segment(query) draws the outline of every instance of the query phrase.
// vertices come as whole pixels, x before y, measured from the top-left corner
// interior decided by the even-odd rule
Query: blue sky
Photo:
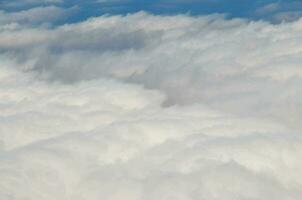
[[[194,15],[201,15],[217,13],[224,13],[230,18],[236,17],[245,18],[253,20],[265,20],[277,23],[284,21],[291,21],[300,17],[302,12],[302,2],[295,0],[84,0],[6,0],[2,0],[0,3],[0,9],[8,12],[12,12],[29,9],[34,7],[49,6],[57,6],[65,9],[72,8],[77,11],[65,21],[72,22],[81,21],[92,16],[97,16],[105,14],[111,14],[109,15],[133,13],[140,11],[145,11],[156,14],[167,15],[183,13]]]

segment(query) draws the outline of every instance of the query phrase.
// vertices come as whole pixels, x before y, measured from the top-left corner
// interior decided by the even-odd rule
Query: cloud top
[[[302,73],[300,68],[301,48],[301,21],[276,25],[264,22],[249,22],[241,19],[227,20],[221,15],[194,17],[184,15],[158,16],[142,12],[124,16],[105,16],[93,18],[83,22],[56,27],[24,25],[20,18],[6,18],[0,24],[0,198],[6,200],[30,199],[35,200],[63,200],[106,199],[111,200],[134,199],[140,200],[165,199],[193,200],[202,199],[212,200],[255,199],[297,200],[302,197],[301,182],[302,151],[301,124],[301,81]]]

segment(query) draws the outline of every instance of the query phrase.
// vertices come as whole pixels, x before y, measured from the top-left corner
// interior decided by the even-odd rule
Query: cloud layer
[[[97,17],[80,23],[51,28],[44,26],[24,26],[18,17],[0,23],[0,198],[6,200],[54,200],[85,200],[107,199],[111,200],[134,199],[140,200],[193,199],[217,200],[254,199],[299,200],[302,196],[302,169],[301,104],[301,87],[302,73],[300,65],[302,51],[301,34],[302,21],[275,25],[263,22],[248,22],[240,19],[226,20],[220,15],[193,17],[183,15],[169,16],[155,16],[141,12],[125,16]]]

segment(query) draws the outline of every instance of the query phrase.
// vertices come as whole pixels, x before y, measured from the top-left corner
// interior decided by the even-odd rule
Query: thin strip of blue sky
[[[132,13],[140,11],[145,11],[156,14],[167,15],[183,13],[194,15],[201,15],[218,13],[225,14],[230,18],[245,18],[253,20],[260,20],[260,19],[279,22],[283,20],[286,21],[290,21],[299,18],[302,14],[302,2],[295,0],[148,0],[108,1],[104,0],[98,3],[91,1],[82,6],[81,15],[78,15],[78,20],[94,15],[95,16],[103,14],[123,14]]]
[[[283,20],[290,21],[299,18],[302,14],[302,2],[298,0],[46,0],[40,1],[36,0],[2,0],[1,9],[4,10],[14,11],[26,9],[36,6],[41,6],[54,5],[66,8],[77,7],[77,12],[65,22],[72,22],[81,21],[92,16],[97,16],[107,14],[111,15],[132,13],[140,11],[145,11],[156,14],[169,15],[183,13],[194,15],[201,15],[219,13],[224,13],[230,18],[239,17],[254,20],[258,20],[260,19],[279,22]]]

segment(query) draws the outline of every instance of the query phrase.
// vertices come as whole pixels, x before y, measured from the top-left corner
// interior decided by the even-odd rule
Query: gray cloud
[[[32,6],[45,5],[49,5],[60,4],[64,2],[63,0],[4,0],[0,2],[0,6],[4,8],[17,7]]]
[[[300,105],[295,99],[299,99],[299,81],[301,74],[299,64],[300,45],[299,40],[299,22],[277,26],[262,22],[256,23],[248,23],[242,20],[225,21],[219,16],[192,18],[184,16],[166,17],[157,17],[142,13],[125,17],[120,16],[95,18],[82,23],[62,27],[52,30],[27,29],[12,31],[8,34],[2,33],[0,45],[4,50],[15,49],[14,52],[21,62],[30,59],[36,60],[31,68],[52,80],[56,80],[69,83],[106,77],[111,77],[128,82],[141,84],[148,88],[161,90],[168,95],[166,105],[177,104],[188,104],[202,102],[210,105],[217,109],[242,115],[268,117],[272,116],[298,127],[298,119],[301,114]],[[285,111],[292,114],[284,116]],[[24,47],[28,48],[26,52],[22,51]]]
[[[61,7],[51,6],[47,6],[45,7],[36,7],[25,10],[12,12],[8,12],[2,11],[0,9],[0,23],[3,27],[7,27],[10,25],[11,27],[26,26],[37,26],[42,24],[43,25],[49,25],[56,22],[65,20],[65,19],[73,13],[76,9],[75,7],[67,9],[59,8]]]
[[[257,8],[255,12],[254,11],[255,16],[266,19],[274,23],[291,22],[295,21],[301,18],[301,13],[300,9],[302,5],[302,3],[298,1],[285,2],[279,1],[281,2],[277,2],[265,5],[265,6]]]

